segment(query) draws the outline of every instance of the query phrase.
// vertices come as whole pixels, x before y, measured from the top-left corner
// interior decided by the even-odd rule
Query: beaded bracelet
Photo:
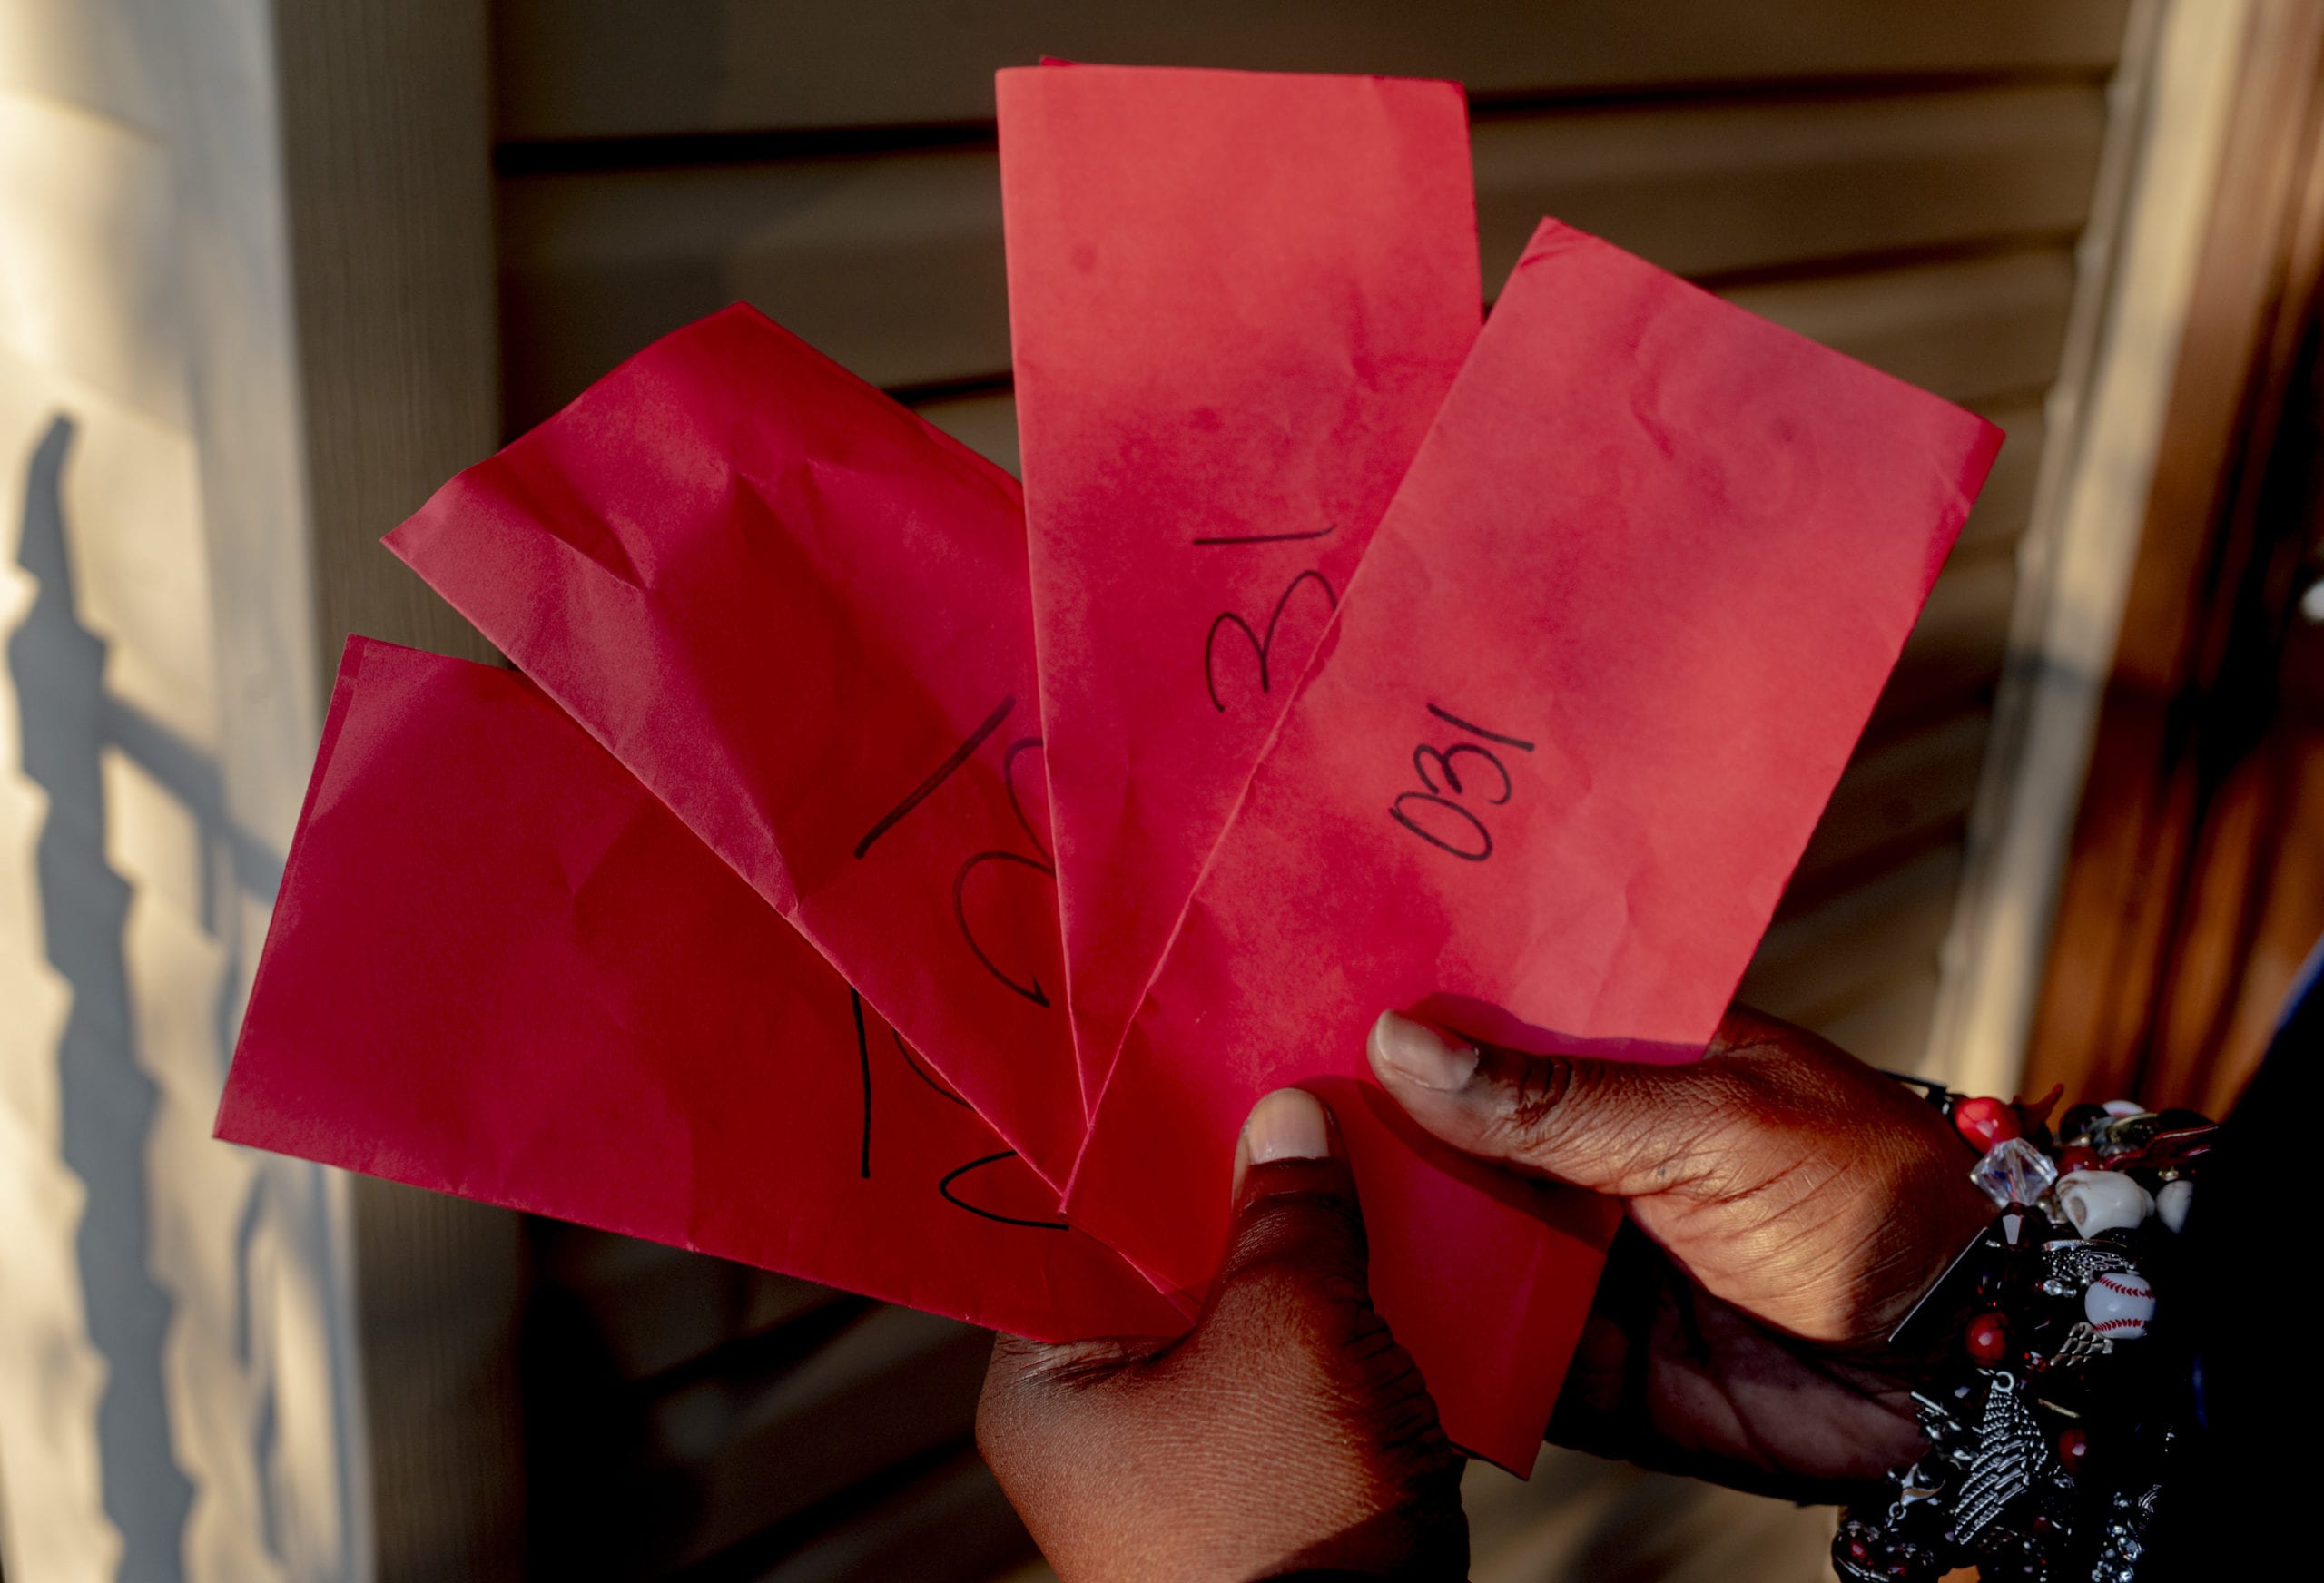
[[[1835,1571],[1847,1583],[1900,1579],[1928,1583],[1957,1567],[1975,1566],[1981,1578],[2134,1583],[2171,1463],[2186,1443],[2194,1409],[2188,1340],[2157,1319],[2157,1288],[2168,1286],[2194,1189],[2193,1177],[2218,1129],[2193,1111],[2149,1112],[2126,1100],[2068,1109],[2053,1133],[2047,1120],[2062,1089],[2034,1105],[1959,1096],[1938,1085],[1906,1077],[1925,1091],[1971,1147],[1982,1151],[1970,1174],[2000,1210],[1889,1338],[1899,1348],[1927,1346],[1945,1324],[1957,1325],[1957,1343],[1913,1398],[1929,1453],[1886,1478],[1886,1508],[1845,1510],[1833,1548]]]

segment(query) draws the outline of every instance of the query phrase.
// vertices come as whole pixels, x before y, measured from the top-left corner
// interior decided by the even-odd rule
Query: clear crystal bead
[[[1997,1143],[1984,1155],[1971,1172],[1972,1180],[1999,1205],[2032,1205],[2056,1179],[2056,1168],[2045,1155],[2021,1138],[2009,1138]]]

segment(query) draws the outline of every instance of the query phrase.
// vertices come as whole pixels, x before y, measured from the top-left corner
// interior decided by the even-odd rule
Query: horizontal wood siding
[[[969,5],[924,0],[812,6],[753,0],[500,0],[495,19],[500,136],[512,141],[946,124],[990,120],[991,72],[1039,57],[1305,71],[1377,72],[1460,79],[1482,98],[1620,97],[1682,89],[1718,91],[1821,80],[2018,75],[2103,76],[2120,48],[2127,0],[1946,0],[1941,5],[1870,5],[1856,0],[1567,0],[1524,5],[1507,0],[1441,0],[1422,6],[1393,0],[1179,0],[1171,5],[1111,6],[1081,0],[1007,0]]]
[[[1714,105],[1604,108],[1481,120],[1474,139],[1485,289],[1497,288],[1539,218],[1551,213],[1681,273],[1709,280],[1780,270],[1788,279],[1733,292],[1755,310],[1964,399],[1992,394],[2004,372],[2038,389],[2053,369],[2070,276],[2068,245],[2086,206],[2103,118],[2099,89],[2078,84]],[[997,161],[990,146],[512,175],[501,182],[501,278],[508,423],[528,428],[646,341],[738,299],[751,301],[868,380],[906,389],[1005,380],[1009,360]],[[1839,263],[1935,252],[1944,261],[1909,269],[1797,278]],[[1983,256],[1997,243],[2026,245],[2003,260]]]

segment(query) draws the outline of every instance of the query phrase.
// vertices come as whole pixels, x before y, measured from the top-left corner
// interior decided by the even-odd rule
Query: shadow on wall
[[[54,416],[27,459],[18,561],[38,590],[24,620],[7,642],[7,667],[19,705],[23,772],[45,795],[47,808],[34,850],[45,955],[70,988],[71,1006],[56,1052],[63,1159],[86,1193],[74,1245],[89,1335],[107,1371],[98,1414],[103,1509],[123,1541],[118,1578],[173,1583],[184,1577],[184,1539],[194,1488],[173,1456],[164,1354],[173,1301],[153,1274],[149,1147],[160,1092],[140,1063],[124,936],[133,886],[110,865],[102,764],[109,747],[132,759],[193,815],[204,850],[226,858],[205,864],[201,922],[231,953],[214,1014],[220,1050],[231,1047],[241,968],[223,880],[266,897],[278,889],[283,861],[231,823],[215,763],[165,726],[105,693],[105,641],[82,624],[76,604],[62,483],[77,429],[72,418]],[[243,1365],[263,1381],[268,1355],[251,1275],[267,1185],[261,1173],[237,1225],[238,1342]],[[262,1470],[274,1460],[271,1391],[264,1391],[254,1452]]]

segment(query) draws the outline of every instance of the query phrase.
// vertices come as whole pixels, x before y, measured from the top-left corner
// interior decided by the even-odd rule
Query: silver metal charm
[[[1972,1543],[2011,1501],[2033,1488],[2047,1457],[2046,1440],[2030,1411],[2019,1398],[2017,1379],[2010,1372],[1995,1374],[1986,1400],[1978,1448],[1964,1486],[1955,1516],[1955,1530],[1964,1545]]]
[[[2135,1270],[2135,1261],[2121,1249],[2078,1239],[2062,1239],[2044,1243],[2042,1251],[2044,1278],[2041,1288],[2052,1296],[2076,1296],[2098,1275]]]
[[[2134,1499],[2123,1491],[2113,1495],[2102,1542],[2091,1575],[2093,1583],[2136,1583],[2140,1563],[2145,1553],[2147,1537],[2162,1491],[2158,1484]]]
[[[2112,1353],[2115,1345],[2111,1339],[2098,1335],[2093,1324],[2086,1320],[2074,1322],[2053,1356],[2057,1363],[2069,1363]]]

